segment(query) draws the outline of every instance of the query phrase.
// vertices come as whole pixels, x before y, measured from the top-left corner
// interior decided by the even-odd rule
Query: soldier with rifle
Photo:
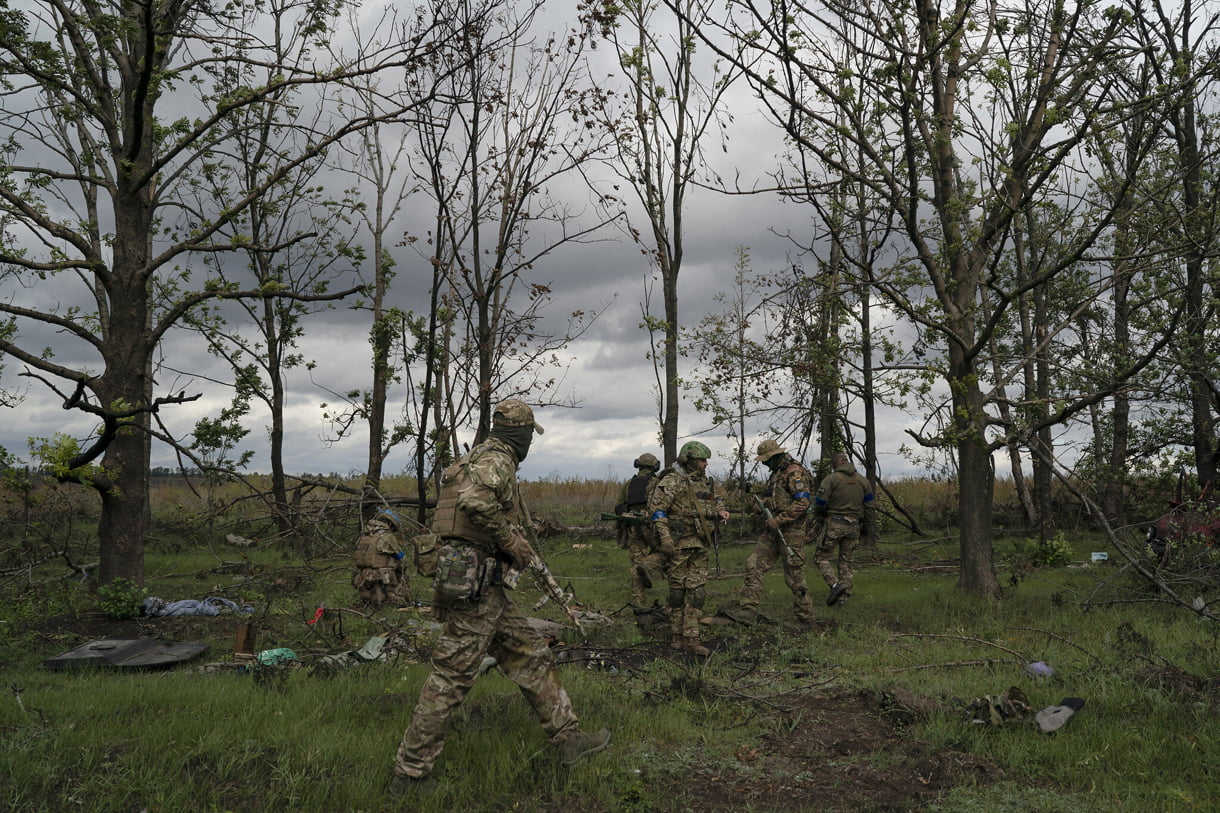
[[[727,521],[729,514],[715,493],[713,483],[706,473],[710,451],[706,445],[697,441],[689,441],[681,447],[676,462],[660,476],[649,500],[649,509],[661,550],[665,557],[673,648],[702,657],[711,653],[700,641],[700,620],[706,595],[709,549],[714,547],[714,534],[717,524]]]
[[[614,512],[618,522],[617,539],[619,547],[627,551],[630,559],[630,579],[631,603],[633,607],[644,607],[646,598],[646,591],[653,586],[651,573],[660,573],[666,559],[659,549],[659,543],[652,524],[648,519],[648,499],[656,482],[660,461],[650,453],[643,453],[632,463],[638,472],[622,485]]]
[[[432,654],[431,670],[422,687],[408,728],[397,751],[390,790],[394,795],[418,797],[435,791],[432,769],[442,750],[448,718],[473,687],[486,655],[494,658],[502,673],[520,687],[550,741],[557,746],[563,763],[567,766],[608,747],[610,731],[583,732],[553,664],[550,649],[509,595],[517,573],[532,569],[537,575],[541,559],[522,531],[526,516],[515,471],[526,457],[534,435],[543,433],[528,405],[513,398],[496,406],[490,436],[444,472],[432,529],[442,540],[434,580],[433,613],[444,624]]]
[[[808,471],[774,440],[761,441],[758,448],[756,461],[764,464],[771,472],[763,497],[755,497],[766,525],[745,565],[746,573],[736,601],[720,608],[719,614],[743,624],[751,625],[757,622],[759,602],[763,591],[763,577],[778,561],[782,563],[784,579],[794,598],[795,626],[802,629],[811,627],[814,621],[814,612],[805,574],[806,515],[812,504],[812,478]]]

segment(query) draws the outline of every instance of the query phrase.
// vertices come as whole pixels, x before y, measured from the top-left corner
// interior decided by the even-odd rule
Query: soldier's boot
[[[739,601],[733,601],[720,607],[717,614],[734,622],[746,626],[752,626],[758,623],[758,611],[756,605],[745,604]]]
[[[800,628],[813,628],[815,623],[815,615],[812,601],[809,595],[807,587],[799,590],[794,598],[794,613],[796,626]]]
[[[681,641],[679,648],[683,651],[699,657],[706,657],[710,655],[710,650],[702,644],[698,636],[686,636]]]
[[[672,636],[671,643],[671,648],[682,651],[684,642],[684,612],[682,607],[670,607],[670,620]]]
[[[563,764],[569,767],[586,758],[602,751],[608,747],[611,739],[611,734],[608,729],[603,728],[595,733],[590,733],[578,730],[566,737],[559,745],[560,756]]]
[[[850,587],[842,582],[834,584],[831,588],[829,595],[826,601],[827,606],[833,606],[839,603],[850,591]]]
[[[437,795],[441,789],[438,781],[430,774],[420,777],[414,777],[395,773],[389,786],[389,795],[405,800],[426,798]]]
[[[701,657],[706,657],[710,654],[710,650],[700,642],[699,624],[701,613],[698,607],[685,607],[682,612],[683,620],[683,635],[681,649],[687,653]]]

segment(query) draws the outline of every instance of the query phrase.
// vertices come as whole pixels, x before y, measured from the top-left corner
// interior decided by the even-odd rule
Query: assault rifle
[[[582,636],[587,635],[571,603],[574,597],[564,591],[539,554],[535,550],[535,555],[527,567],[536,584],[544,594],[544,599],[536,607],[541,605],[548,597],[564,609],[570,619]],[[515,586],[520,576],[520,571],[510,570],[504,577],[505,585]]]
[[[721,574],[719,559],[719,539],[718,518],[711,520],[713,530],[709,531],[705,525],[700,503],[694,491],[693,485],[689,477],[679,468],[679,464],[675,462],[672,469],[681,476],[686,486],[687,492],[695,512],[694,519],[700,535],[713,549],[715,557],[716,576]],[[708,478],[713,497],[714,497],[714,483]]]
[[[789,561],[795,560],[796,556],[794,552],[787,542],[781,530],[778,527],[773,530],[782,545]],[[773,515],[770,509],[766,507],[762,499],[757,494],[753,495],[765,519],[769,520],[773,519]]]
[[[641,525],[651,523],[651,519],[646,516],[641,517],[639,516],[624,514],[621,515],[603,511],[600,515],[600,519],[604,521],[611,521],[620,522],[631,525],[639,524]]]
[[[543,604],[548,597],[564,609],[569,618],[582,636],[587,635],[572,605],[574,597],[564,591],[537,550],[538,542],[533,522],[523,496],[518,489],[517,497],[528,532],[526,536],[534,552],[534,556],[527,566],[535,582],[544,595]],[[511,587],[515,586],[520,573],[511,569],[504,577],[505,584]]]

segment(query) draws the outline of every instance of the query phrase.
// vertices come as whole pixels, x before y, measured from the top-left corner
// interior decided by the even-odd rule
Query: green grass
[[[514,685],[493,671],[484,676],[454,718],[437,772],[445,791],[431,803],[435,810],[562,810],[664,811],[698,809],[698,781],[714,775],[718,782],[810,781],[833,763],[901,774],[908,766],[891,752],[856,753],[770,775],[737,753],[816,722],[773,712],[787,692],[818,684],[818,692],[909,692],[927,705],[902,735],[936,752],[964,754],[995,769],[962,776],[927,808],[939,811],[1208,810],[1220,794],[1212,768],[1220,759],[1214,728],[1220,655],[1215,627],[1164,603],[1085,603],[1117,568],[1076,567],[1000,572],[1007,589],[999,602],[977,600],[955,590],[955,573],[921,566],[953,556],[955,544],[894,541],[858,568],[855,594],[844,608],[823,608],[821,579],[809,569],[816,607],[827,623],[799,640],[776,633],[774,627],[711,629],[721,645],[705,665],[658,660],[635,672],[563,665],[561,676],[586,727],[614,730],[612,753],[564,770]],[[77,642],[30,632],[47,613],[89,614],[97,599],[82,588],[64,584],[13,590],[0,607],[0,654],[5,689],[0,707],[0,808],[17,811],[65,810],[370,811],[401,809],[384,793],[393,755],[427,670],[424,664],[367,664],[340,670],[307,668],[202,674],[192,666],[145,672],[44,670],[39,661]],[[249,552],[150,554],[148,591],[169,600],[219,595],[254,604],[269,622],[258,647],[290,646],[309,662],[418,616],[414,613],[344,614],[342,640],[331,627],[312,631],[305,623],[317,606],[354,607],[346,558],[300,563],[274,549]],[[614,625],[593,628],[589,644],[618,650],[643,644],[623,607],[628,596],[626,555],[607,538],[548,540],[543,551],[561,584],[572,584],[583,603],[612,615]],[[1020,685],[1036,709],[1070,695],[1086,698],[1085,708],[1056,735],[1019,725],[996,729],[966,722],[962,702]],[[709,582],[708,613],[735,593],[749,544],[739,542],[721,549],[722,577]],[[791,599],[777,570],[768,575],[762,611],[778,622],[790,617]],[[225,659],[232,646],[233,619],[216,619],[209,658]],[[560,621],[556,608],[529,609],[539,594],[529,589],[518,596],[526,611]],[[1055,669],[1050,678],[1032,679],[1023,666],[1041,659]],[[1099,544],[1086,538],[1073,541],[1080,562]],[[794,810],[800,807],[756,803],[755,810]],[[415,578],[415,596],[426,597],[427,584]],[[649,597],[665,600],[660,577]],[[240,573],[219,564],[245,560]]]

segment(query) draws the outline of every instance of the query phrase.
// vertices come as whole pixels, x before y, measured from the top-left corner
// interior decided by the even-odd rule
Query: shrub
[[[138,617],[142,614],[144,597],[147,593],[146,589],[126,578],[119,578],[106,585],[99,587],[98,592],[101,599],[101,610],[109,618],[113,620],[123,620]]]
[[[1027,538],[1022,542],[1015,543],[1017,560],[1032,567],[1057,567],[1065,565],[1074,558],[1074,551],[1063,531],[1058,531],[1053,538],[1045,540],[1039,540]]]

